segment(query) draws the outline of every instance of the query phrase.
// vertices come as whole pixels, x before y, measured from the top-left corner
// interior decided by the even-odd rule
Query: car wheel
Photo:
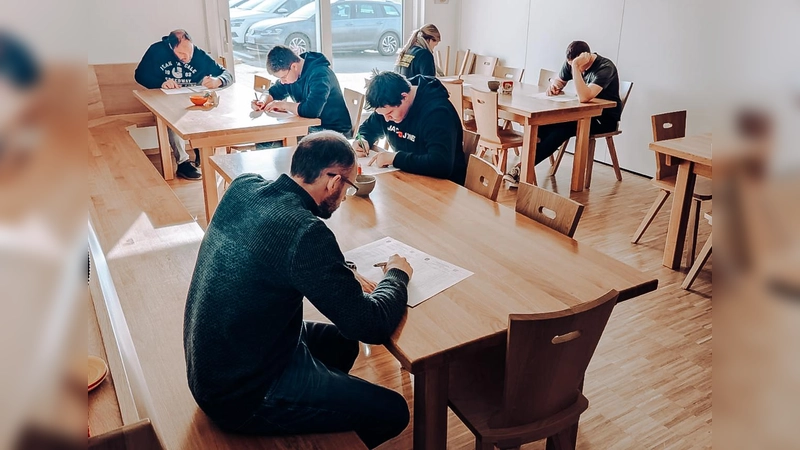
[[[398,36],[394,33],[389,32],[381,36],[377,48],[379,53],[383,56],[395,55],[399,47],[399,40]]]
[[[286,41],[285,45],[290,48],[299,55],[300,54],[309,51],[310,43],[309,38],[303,34],[299,33],[296,33],[289,36]]]

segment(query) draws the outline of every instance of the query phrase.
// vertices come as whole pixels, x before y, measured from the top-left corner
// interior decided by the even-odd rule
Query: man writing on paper
[[[209,89],[223,87],[232,83],[232,75],[215,61],[204,51],[196,47],[188,33],[184,30],[175,30],[149,47],[135,71],[135,80],[143,86],[149,89],[161,88],[166,89],[174,89],[186,86],[201,85]],[[177,176],[187,179],[196,180],[201,179],[201,174],[189,161],[189,156],[185,150],[183,141],[170,129],[168,129],[170,145],[177,162]]]
[[[590,134],[611,132],[617,129],[622,110],[622,104],[619,92],[620,84],[617,69],[611,60],[591,51],[589,45],[582,41],[573,41],[567,48],[565,61],[558,76],[551,81],[547,94],[552,96],[561,94],[568,81],[573,80],[580,102],[588,102],[595,98],[599,98],[616,102],[616,107],[603,109],[601,116],[591,119]],[[567,139],[576,135],[578,122],[567,122],[540,126],[538,130],[539,141],[536,148],[535,165],[552,155]],[[517,164],[504,178],[513,188],[519,183],[520,168]]]
[[[406,312],[407,286],[413,271],[405,258],[393,254],[386,262],[383,278],[366,294],[352,270],[348,268],[332,231],[322,222],[338,208],[357,173],[356,156],[346,138],[330,130],[312,134],[301,140],[292,157],[290,176],[282,175],[272,183],[253,173],[237,177],[227,190],[207,230],[201,246],[187,300],[184,323],[184,340],[189,386],[199,406],[222,428],[234,432],[265,435],[338,432],[353,429],[370,449],[399,434],[409,423],[409,411],[402,395],[348,375],[359,352],[359,341],[381,345],[389,339]],[[333,325],[303,321],[303,296],[332,321]]]
[[[366,105],[375,112],[359,127],[359,133],[370,147],[379,139],[385,136],[395,152],[378,152],[369,163],[382,167],[392,165],[406,172],[447,179],[463,185],[466,174],[466,162],[462,148],[463,128],[457,112],[449,100],[448,90],[436,78],[418,75],[406,80],[402,75],[392,72],[382,72],[372,76],[366,92]],[[367,156],[369,152],[357,140],[353,145],[359,157]]]

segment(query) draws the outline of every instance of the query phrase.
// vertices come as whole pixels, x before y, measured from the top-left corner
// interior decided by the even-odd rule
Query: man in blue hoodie
[[[381,167],[392,165],[406,172],[451,180],[460,185],[464,184],[466,173],[466,162],[462,148],[463,128],[457,112],[450,101],[447,89],[436,78],[418,75],[406,80],[402,75],[392,72],[382,72],[371,78],[366,93],[366,105],[375,112],[359,127],[359,133],[369,145],[374,145],[380,137],[386,137],[394,152],[380,152],[369,162]],[[360,157],[367,156],[368,152],[356,142],[354,148]]]
[[[298,56],[290,48],[283,46],[276,46],[267,54],[267,69],[270,74],[278,78],[277,82],[270,87],[268,96],[260,107],[254,100],[251,105],[254,110],[279,111],[289,111],[301,117],[321,119],[321,127],[310,127],[309,131],[331,130],[339,132],[348,137],[352,137],[352,123],[338,80],[330,67],[330,63],[323,54],[315,52],[306,52]],[[290,96],[295,102],[283,101]]]
[[[196,47],[187,32],[179,29],[174,31],[149,47],[135,71],[135,80],[143,86],[149,89],[161,88],[166,89],[173,89],[188,86],[201,85],[210,89],[223,87],[232,83],[232,75],[216,62],[204,51]],[[198,181],[201,177],[201,173],[189,162],[189,156],[185,150],[183,142],[172,130],[168,129],[169,141],[178,165],[177,170],[177,176]]]

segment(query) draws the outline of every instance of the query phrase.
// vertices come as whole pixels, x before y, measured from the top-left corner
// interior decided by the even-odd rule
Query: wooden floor
[[[712,392],[711,260],[701,272],[690,292],[679,288],[688,268],[676,273],[661,265],[670,207],[669,200],[638,245],[630,244],[630,238],[658,193],[647,178],[623,172],[623,182],[616,182],[611,167],[596,163],[591,189],[570,196],[587,206],[574,238],[660,279],[659,289],[652,293],[617,305],[587,373],[585,391],[591,405],[581,419],[578,438],[578,449],[681,449],[712,448],[711,396]],[[371,356],[360,355],[352,374],[400,392],[412,406],[413,392],[410,374],[401,370],[395,359],[381,347],[372,346]],[[169,183],[193,216],[204,226],[201,182],[176,179]],[[567,154],[556,179],[546,177],[549,164],[546,160],[536,168],[540,186],[568,196],[572,159]],[[451,412],[448,427],[448,449],[472,449],[474,440],[469,431]],[[411,449],[410,425],[401,435],[383,445],[381,449]],[[513,208],[516,191],[503,187],[498,201]],[[699,249],[710,232],[710,226],[703,221],[700,226]],[[525,445],[522,449],[544,449],[544,442]],[[158,158],[156,154],[150,157],[158,168]]]

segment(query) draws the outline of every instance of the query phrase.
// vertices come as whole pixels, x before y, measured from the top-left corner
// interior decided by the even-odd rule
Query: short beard
[[[323,219],[327,219],[331,217],[333,212],[339,207],[339,203],[338,205],[336,200],[340,198],[343,187],[340,186],[337,190],[323,200],[319,207],[319,212],[318,217]]]

